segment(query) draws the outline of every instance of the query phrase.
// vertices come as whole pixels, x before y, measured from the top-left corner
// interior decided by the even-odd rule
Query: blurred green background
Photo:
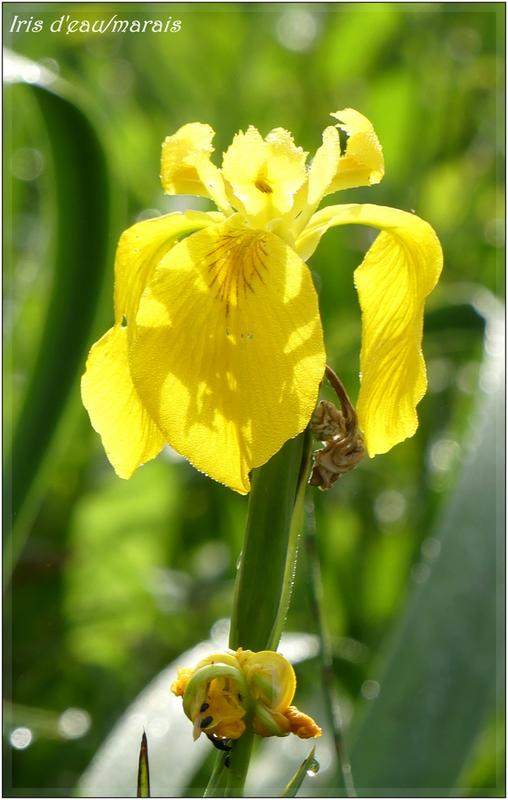
[[[346,191],[327,202],[370,202],[414,210],[435,227],[445,251],[444,277],[428,303],[424,344],[430,388],[421,405],[418,435],[388,454],[364,462],[326,494],[316,493],[318,544],[322,562],[325,611],[333,648],[336,684],[350,736],[358,785],[376,797],[397,793],[501,796],[503,791],[502,648],[495,610],[503,580],[496,576],[495,513],[502,499],[495,490],[496,448],[481,441],[497,385],[500,339],[498,326],[504,257],[504,3],[348,4],[81,4],[7,3],[3,5],[5,45],[31,61],[5,90],[5,363],[6,455],[14,447],[7,490],[4,669],[4,793],[8,796],[65,796],[75,792],[78,780],[118,718],[148,682],[181,652],[207,638],[214,623],[229,616],[247,500],[204,478],[169,450],[126,482],[116,478],[79,402],[79,380],[88,348],[111,324],[113,251],[120,232],[135,221],[183,207],[210,208],[206,200],[163,196],[158,179],[160,143],[184,123],[198,120],[214,126],[217,162],[236,131],[254,123],[263,133],[282,125],[312,155],[332,112],[350,105],[372,120],[385,152],[386,176],[378,187]],[[329,232],[310,263],[318,284],[329,361],[356,397],[361,323],[351,275],[372,240],[372,231],[354,226]],[[179,33],[52,33],[48,27],[63,14],[79,20],[108,20],[115,12],[122,19],[180,19]],[[307,557],[301,557],[287,630],[316,633],[309,598]],[[315,658],[299,666],[300,691],[312,699],[322,691]],[[417,690],[404,681],[433,659],[437,670]],[[319,775],[321,791],[334,796],[334,768],[330,766]],[[44,20],[43,31],[16,29],[15,20]],[[431,774],[439,753],[444,754],[442,773]],[[45,91],[46,69],[60,77]],[[447,663],[453,675],[444,691]],[[467,624],[459,638],[457,619]]]

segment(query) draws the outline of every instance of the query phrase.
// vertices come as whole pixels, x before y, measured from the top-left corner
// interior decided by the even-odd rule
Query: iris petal
[[[431,226],[413,214],[385,207],[366,204],[327,207],[316,213],[297,242],[297,250],[307,258],[315,248],[320,238],[331,226],[352,223],[374,226],[383,229],[354,275],[362,312],[361,387],[358,403],[359,421],[365,435],[367,448],[370,456],[387,451],[397,443],[414,434],[418,424],[416,406],[426,391],[426,371],[421,349],[424,306],[425,299],[435,285],[441,272],[443,260],[441,246]]]
[[[161,181],[164,191],[168,194],[188,194],[198,196],[210,197],[221,210],[227,210],[229,206],[225,195],[223,179],[219,169],[210,161],[210,156],[213,151],[212,140],[215,134],[212,128],[208,125],[200,123],[190,123],[183,126],[174,134],[166,138],[162,145],[161,160]]]
[[[232,204],[251,218],[262,223],[286,214],[291,210],[295,194],[306,180],[305,160],[307,155],[300,147],[296,147],[290,133],[282,128],[273,129],[264,140],[256,128],[251,125],[247,131],[236,134],[232,143],[224,155],[222,172],[232,195]]]
[[[323,132],[323,142],[320,148],[316,152],[309,171],[308,184],[308,201],[309,205],[315,207],[325,195],[337,172],[340,155],[340,143],[338,129],[334,126],[328,126]]]
[[[384,162],[382,148],[372,125],[368,119],[357,111],[347,108],[332,114],[338,121],[338,128],[348,136],[344,155],[340,158],[336,174],[328,189],[327,194],[344,189],[375,184],[380,182],[384,174]]]
[[[159,264],[139,305],[137,335],[131,351],[131,369],[136,387],[150,413],[172,446],[202,471],[239,492],[249,492],[249,470],[266,462],[286,441],[304,429],[314,408],[325,360],[317,300],[310,273],[295,253],[273,234],[244,227],[235,217],[192,235],[171,249]]]
[[[94,429],[101,435],[104,449],[118,476],[122,478],[130,478],[137,467],[158,455],[164,445],[164,438],[142,404],[132,382],[128,362],[127,351],[128,347],[127,330],[119,325],[110,329],[92,348],[89,354],[81,385],[82,400],[89,414]]]
[[[176,242],[178,237],[185,235],[214,223],[223,218],[221,214],[214,212],[185,211],[172,213],[137,223],[126,230],[120,238],[115,259],[115,288],[114,292],[115,310],[115,319],[118,325],[125,316],[130,325],[134,324],[140,297],[157,264]]]

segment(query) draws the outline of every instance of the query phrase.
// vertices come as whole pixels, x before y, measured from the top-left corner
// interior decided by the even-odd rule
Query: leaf
[[[378,792],[420,794],[424,796],[466,789],[457,785],[461,771],[467,764],[476,739],[494,711],[502,686],[503,664],[502,644],[503,528],[502,501],[503,454],[501,445],[503,412],[502,359],[503,323],[498,308],[487,315],[486,354],[480,381],[479,402],[469,436],[463,471],[453,496],[431,536],[432,550],[441,554],[433,563],[424,560],[416,569],[423,578],[410,599],[405,614],[388,647],[383,660],[369,677],[379,683],[379,695],[365,711],[353,741],[351,760],[357,788],[363,797]]]
[[[149,764],[147,739],[145,731],[143,731],[140,748],[139,757],[137,788],[137,798],[145,798],[150,797],[150,783]]]
[[[22,405],[13,431],[5,483],[6,513],[13,521],[13,536],[6,535],[6,567],[12,568],[23,541],[29,516],[41,487],[37,485],[70,399],[78,394],[77,383],[92,336],[93,325],[101,295],[106,266],[109,261],[113,211],[112,182],[103,146],[95,125],[76,101],[69,86],[38,65],[9,52],[6,57],[5,78],[11,85],[7,94],[10,106],[23,101],[23,92],[31,92],[38,104],[45,129],[52,166],[53,206],[56,212],[56,226],[52,231],[54,246],[53,280],[42,337]]]
[[[317,772],[315,756],[315,747],[313,747],[307,757],[302,763],[286,786],[281,795],[281,797],[295,797],[305,778],[309,770],[314,773]]]

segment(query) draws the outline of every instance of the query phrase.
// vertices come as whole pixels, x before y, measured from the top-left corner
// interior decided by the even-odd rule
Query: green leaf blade
[[[391,639],[382,665],[371,675],[380,685],[379,696],[371,702],[356,732],[351,758],[357,789],[361,795],[407,793],[413,796],[438,796],[446,791],[468,789],[457,785],[470,756],[476,739],[495,710],[502,688],[503,664],[503,619],[502,598],[504,553],[503,532],[503,451],[500,445],[503,413],[502,381],[498,380],[496,385],[483,393],[472,426],[469,451],[455,492],[432,536],[439,544],[440,555],[432,565],[425,564],[426,579],[414,591],[400,625]],[[501,360],[487,357],[483,374],[502,376]],[[502,325],[497,319],[488,325]]]
[[[146,798],[150,797],[150,779],[149,768],[148,745],[145,731],[143,731],[140,748],[139,759],[137,785],[137,798]]]
[[[282,792],[281,797],[295,797],[309,771],[317,771],[316,767],[317,763],[315,759],[315,747],[313,747],[306,759],[301,764]]]
[[[108,265],[112,258],[111,231],[114,227],[115,205],[112,179],[102,140],[95,122],[75,98],[71,87],[57,79],[46,78],[39,83],[27,83],[23,76],[31,62],[9,53],[6,58],[10,84],[5,96],[12,107],[22,99],[21,93],[30,92],[38,105],[52,168],[51,199],[56,219],[52,240],[52,284],[45,314],[43,333],[17,419],[7,422],[13,433],[6,448],[5,515],[12,524],[12,536],[6,535],[5,562],[7,579],[19,554],[39,491],[42,473],[59,433],[60,425],[71,400],[79,391],[79,377],[82,371],[87,350],[93,340],[94,326],[102,297]]]

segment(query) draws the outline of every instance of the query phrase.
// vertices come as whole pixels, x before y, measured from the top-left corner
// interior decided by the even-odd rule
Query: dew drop
[[[236,569],[239,570],[241,566],[243,552],[240,552],[236,564]]]
[[[320,766],[319,762],[315,759],[312,759],[307,769],[307,774],[310,778],[314,776],[319,772]]]

